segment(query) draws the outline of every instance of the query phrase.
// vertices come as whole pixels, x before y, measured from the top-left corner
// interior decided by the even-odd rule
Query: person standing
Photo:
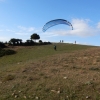
[[[76,45],[76,40],[75,43]]]
[[[56,50],[56,45],[54,45],[54,50]]]

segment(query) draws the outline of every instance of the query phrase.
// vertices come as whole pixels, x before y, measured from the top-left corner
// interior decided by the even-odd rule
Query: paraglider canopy
[[[72,31],[73,30],[73,26],[72,25],[69,21],[62,19],[54,19],[56,20],[52,20],[48,22],[44,25],[42,31],[43,29],[43,33],[44,32],[51,27],[59,24],[64,24],[72,27]]]

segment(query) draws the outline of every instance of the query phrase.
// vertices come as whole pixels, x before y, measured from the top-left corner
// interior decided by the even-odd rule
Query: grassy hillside
[[[54,50],[53,47],[55,44],[51,44],[53,45],[38,46],[33,46],[27,47],[29,46],[23,47],[15,47],[11,48],[15,50],[16,52],[17,50],[17,54],[12,55],[8,56],[1,57],[0,60],[0,66],[4,66],[10,64],[14,64],[20,62],[25,62],[31,60],[32,60],[32,61],[42,57],[46,57],[52,55],[59,54],[67,52],[72,52],[76,50],[81,50],[86,49],[92,47],[90,46],[81,45],[67,44],[56,44],[57,48],[57,51]]]
[[[67,44],[62,43],[64,44],[56,44],[57,48],[57,52],[53,49],[53,45],[38,46],[22,47],[13,47],[12,49],[16,50],[17,52],[16,54],[8,56],[1,57],[0,60],[0,100],[15,100],[13,99],[20,100],[70,100],[83,100],[87,99],[92,100],[100,100],[100,84],[99,86],[100,80],[99,82],[100,76],[100,67],[99,69],[100,61],[100,52],[99,54],[100,49],[99,47],[87,46],[83,45]]]

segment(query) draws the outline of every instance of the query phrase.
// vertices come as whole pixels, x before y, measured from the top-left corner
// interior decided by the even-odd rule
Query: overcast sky
[[[22,41],[27,41],[25,40],[30,39],[30,35],[31,35],[34,33],[36,33],[40,35],[40,39],[44,41],[56,42],[60,42],[60,40],[64,40],[64,42],[73,43],[75,41],[80,44],[83,44],[100,46],[100,0],[0,0],[0,41],[4,41],[2,42],[8,41],[12,38],[18,38],[24,40]],[[73,27],[73,30],[67,25],[60,24],[52,27],[47,30],[46,32],[42,32],[42,29],[45,24],[46,23],[51,20],[55,20],[53,19],[63,19],[67,20],[72,23]]]

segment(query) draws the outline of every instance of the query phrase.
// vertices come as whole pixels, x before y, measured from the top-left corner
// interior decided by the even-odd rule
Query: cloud
[[[100,29],[100,22],[97,23],[97,28]]]
[[[13,28],[2,27],[4,28],[0,27],[0,41],[8,41],[12,38],[17,38],[24,39],[24,41],[30,38],[30,36],[34,33],[39,33],[41,30],[37,28],[37,29],[34,27],[28,27],[20,26],[16,26],[18,27],[11,29]]]
[[[21,32],[17,32],[14,34],[21,35],[23,36],[24,34],[24,36],[30,34],[28,33]]]
[[[45,37],[50,37],[59,36],[58,33],[56,34],[57,31],[53,32],[55,31],[49,31],[51,32],[47,32],[40,34],[43,35]]]
[[[30,27],[18,26],[18,28],[22,31],[32,32],[36,29],[34,27]]]
[[[35,28],[34,27],[30,27],[18,26],[18,32],[15,32],[15,34],[20,35],[27,35],[31,33],[31,35],[34,31],[35,33]]]
[[[93,27],[89,25],[90,20],[88,19],[73,19],[72,22],[74,29],[73,31],[70,31],[70,34],[74,35],[79,36],[85,37],[94,35],[96,31],[96,28]]]
[[[0,30],[1,33],[3,30]]]
[[[97,35],[100,31],[100,21],[97,25],[97,26],[94,27],[88,23],[91,22],[89,19],[72,19],[73,30],[69,29],[61,29],[49,31],[46,32],[45,35],[52,36],[66,36],[67,35],[68,36],[69,35],[83,37],[87,37]]]
[[[7,32],[15,32],[15,31],[10,29],[6,29]]]
[[[8,41],[9,40],[8,37],[2,36],[0,36],[0,42]]]

